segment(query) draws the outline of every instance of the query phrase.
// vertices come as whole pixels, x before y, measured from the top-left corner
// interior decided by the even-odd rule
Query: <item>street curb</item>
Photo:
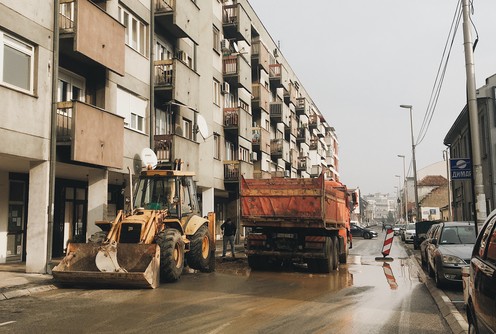
[[[29,296],[37,293],[44,292],[56,289],[58,289],[55,285],[49,284],[45,285],[43,285],[27,288],[16,289],[0,293],[0,301],[12,299],[27,296]]]
[[[419,268],[419,278],[425,285],[436,303],[441,314],[448,324],[453,334],[468,334],[468,324],[460,312],[458,311],[449,298],[442,290],[438,289],[430,278],[426,276],[423,270],[421,265],[413,254],[411,254],[410,257],[416,263]]]

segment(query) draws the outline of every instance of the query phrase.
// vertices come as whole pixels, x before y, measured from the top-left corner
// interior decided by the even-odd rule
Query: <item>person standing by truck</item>
[[[227,218],[223,224],[220,227],[223,232],[223,248],[222,257],[226,257],[227,246],[227,242],[229,242],[231,247],[232,256],[234,259],[235,255],[234,241],[236,233],[236,225],[232,222],[231,218]]]

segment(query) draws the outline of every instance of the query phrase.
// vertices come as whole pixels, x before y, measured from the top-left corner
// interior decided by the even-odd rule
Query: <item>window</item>
[[[247,162],[249,162],[249,150],[241,146],[239,148],[239,160]]]
[[[160,109],[156,109],[156,119],[155,121],[156,125],[156,129],[155,131],[157,135],[160,135],[173,134],[173,116],[168,112],[164,111]]]
[[[124,125],[129,128],[141,132],[145,132],[145,118],[147,106],[147,101],[121,88],[117,88],[117,114],[124,117]]]
[[[119,6],[118,13],[119,22],[121,22],[126,27],[125,34],[125,40],[126,44],[144,56],[148,55],[147,51],[148,47],[148,26],[146,25],[125,8]]]
[[[183,136],[188,139],[192,140],[193,139],[192,132],[192,121],[185,118],[183,118]]]
[[[247,112],[249,112],[249,105],[247,103],[240,99],[239,102],[239,107],[243,110]]]
[[[221,158],[220,154],[221,150],[220,141],[220,135],[216,134],[214,134],[214,158],[220,160]]]
[[[84,91],[85,84],[85,80],[84,78],[62,68],[59,68],[59,74],[57,98],[57,102],[61,102],[75,100],[85,102],[85,89]]]
[[[30,93],[33,93],[34,79],[34,57],[35,47],[9,35],[0,30],[0,82],[5,85],[14,88]]]
[[[219,29],[217,29],[214,25],[213,27],[213,48],[216,52],[220,53],[220,38]]]
[[[218,106],[220,106],[220,83],[214,79],[213,82],[213,103]]]
[[[225,157],[226,155],[226,160],[237,160],[235,146],[232,142],[226,141],[225,144],[225,148],[226,152]]]

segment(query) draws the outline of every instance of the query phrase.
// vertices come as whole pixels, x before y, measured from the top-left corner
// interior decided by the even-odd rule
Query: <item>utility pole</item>
[[[473,181],[473,187],[475,196],[474,200],[475,204],[475,219],[476,235],[478,232],[478,226],[482,226],[487,216],[486,209],[486,199],[484,191],[483,177],[482,172],[479,128],[477,99],[476,94],[475,72],[474,68],[473,45],[470,28],[469,7],[469,0],[463,0],[463,24],[464,46],[466,68],[467,90],[467,103],[469,115],[471,138],[472,162],[474,176]]]

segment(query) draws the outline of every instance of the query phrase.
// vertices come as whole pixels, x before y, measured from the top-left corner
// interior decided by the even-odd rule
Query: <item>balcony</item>
[[[173,139],[174,135],[154,135],[154,151],[156,155],[158,160],[165,163],[169,162],[173,162],[172,148],[173,146]]]
[[[239,183],[241,176],[247,177],[251,177],[251,174],[253,174],[253,167],[248,163],[244,161],[234,160],[224,161],[224,183]]]
[[[259,40],[252,43],[251,50],[252,67],[256,67],[256,65],[258,65],[262,68],[268,73],[269,73],[269,69],[270,55],[268,50],[266,46]]]
[[[251,70],[250,66],[246,60],[243,55],[231,55],[223,57],[223,72],[224,80],[228,82],[231,86],[236,87],[243,87],[250,91],[252,86],[251,77]]]
[[[320,117],[315,113],[314,113],[310,115],[309,120],[309,128],[312,129],[317,129],[320,123]]]
[[[270,102],[269,107],[270,118],[271,122],[276,123],[284,123],[285,126],[289,126],[289,120],[290,114],[289,107],[285,105],[282,101],[278,101],[274,102]]]
[[[302,97],[296,99],[295,111],[298,116],[307,115],[308,117],[307,108],[307,103],[306,98]]]
[[[92,65],[97,64],[106,68],[122,76],[125,74],[125,27],[95,4],[88,0],[60,0],[59,11],[60,47],[61,55],[66,56],[76,61]]]
[[[225,128],[225,130],[237,130],[239,126],[239,108],[224,108],[224,119],[223,123]]]
[[[200,34],[199,22],[197,18],[200,10],[194,1],[174,0],[154,0],[155,14],[155,21],[157,25],[162,27],[166,31],[171,34],[176,38],[189,38],[198,45],[199,40],[199,32]]]
[[[174,100],[188,106],[195,108],[199,107],[198,106],[199,75],[189,67],[185,59],[178,59],[158,60],[154,61],[154,81],[156,97],[158,104],[163,104],[169,101]]]
[[[297,143],[305,143],[309,144],[310,142],[310,132],[307,126],[302,126],[297,129],[297,134],[296,139]]]
[[[253,97],[252,102],[252,109],[262,109],[267,112],[269,111],[269,107],[270,93],[268,89],[263,85],[259,83],[255,83],[257,84],[252,84],[252,93]]]
[[[159,161],[166,164],[168,163],[172,164],[175,159],[180,158],[184,161],[189,161],[191,169],[197,168],[198,163],[197,163],[199,151],[199,145],[192,141],[179,135],[173,134],[154,135],[154,145],[153,149]]]
[[[287,71],[285,68],[282,64],[270,64],[269,67],[269,77],[270,83],[273,88],[284,88],[285,90],[289,90],[288,79],[287,81],[288,75]]]
[[[70,146],[71,152],[71,160],[101,166],[118,168],[122,168],[122,159],[124,152],[124,119],[119,116],[85,103],[76,101],[57,102],[57,146]]]
[[[259,127],[254,127],[252,130],[252,145],[254,150],[258,150],[262,152],[269,153],[270,153],[270,133],[266,129]]]
[[[299,157],[299,153],[298,151],[294,149],[290,149],[290,164],[291,168],[297,168],[298,166]]]
[[[248,15],[242,5],[233,1],[236,3],[232,4],[223,5],[222,22],[223,26],[223,30],[225,38],[230,39],[234,39],[238,41],[243,40],[249,44],[251,43],[251,21]]]
[[[297,170],[301,172],[311,173],[310,172],[311,168],[311,164],[310,159],[308,156],[300,156],[299,158],[298,156],[298,161]]]
[[[284,99],[286,104],[292,103],[292,104],[296,106],[297,104],[297,97],[298,91],[295,84],[291,82],[289,85],[289,90],[285,91],[284,94]]]
[[[298,133],[298,122],[296,117],[295,114],[292,113],[289,118],[289,122],[288,126],[285,127],[285,131],[288,141],[290,135],[296,137]]]

